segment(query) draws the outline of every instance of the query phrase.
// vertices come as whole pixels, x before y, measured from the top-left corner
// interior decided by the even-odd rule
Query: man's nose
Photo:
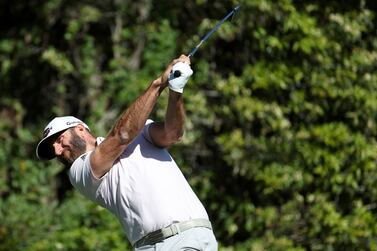
[[[56,143],[53,143],[54,152],[56,156],[60,156],[62,154],[63,148],[60,143],[54,142]]]

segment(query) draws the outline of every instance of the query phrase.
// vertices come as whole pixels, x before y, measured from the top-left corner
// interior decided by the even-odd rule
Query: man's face
[[[86,152],[86,147],[87,145],[85,140],[83,139],[76,133],[75,128],[70,128],[60,134],[57,138],[53,143],[53,148],[56,156],[58,160],[66,166],[71,166],[75,159],[81,155]]]

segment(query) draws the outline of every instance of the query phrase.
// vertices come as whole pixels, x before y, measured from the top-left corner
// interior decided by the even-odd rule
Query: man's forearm
[[[118,134],[121,140],[122,144],[129,144],[139,133],[145,124],[148,117],[156,103],[159,96],[164,88],[164,86],[161,82],[161,78],[157,78],[159,79],[154,80],[145,92],[134,101],[131,105],[119,118],[116,122],[111,133]]]
[[[185,111],[184,106],[183,97],[181,93],[178,93],[170,90],[169,93],[169,98],[168,105],[165,118],[165,131],[169,136],[172,140],[176,141],[180,139],[182,137],[184,130]]]

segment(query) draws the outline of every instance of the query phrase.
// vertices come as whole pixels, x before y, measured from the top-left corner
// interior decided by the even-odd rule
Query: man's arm
[[[169,90],[169,96],[168,107],[166,113],[164,122],[160,122],[154,123],[150,126],[149,131],[150,136],[154,144],[158,146],[163,148],[168,147],[175,143],[179,141],[183,135],[184,128],[185,112],[184,107],[183,98],[182,94]]]
[[[140,132],[144,126],[146,121],[148,118],[161,93],[168,84],[168,77],[173,66],[178,62],[184,62],[184,55],[179,58],[172,61],[161,76],[152,82],[146,91],[134,101],[131,105],[118,119],[104,141],[95,149],[91,156],[90,162],[93,174],[97,177],[100,178],[110,170],[114,162],[132,141]]]
[[[153,123],[149,128],[149,134],[154,144],[158,146],[163,148],[168,147],[175,143],[179,141],[183,135],[184,128],[185,112],[183,98],[182,94],[184,87],[192,73],[190,66],[190,61],[189,57],[181,56],[182,62],[174,65],[173,70],[177,69],[180,73],[181,78],[175,78],[171,83],[169,80],[169,96],[168,105],[166,113],[164,122],[157,123]]]

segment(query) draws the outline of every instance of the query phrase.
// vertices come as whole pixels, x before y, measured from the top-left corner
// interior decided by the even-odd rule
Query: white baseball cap
[[[51,143],[49,140],[52,136],[69,128],[77,126],[78,124],[82,124],[83,126],[89,130],[90,130],[88,126],[83,122],[79,119],[72,116],[65,116],[61,117],[56,117],[52,120],[49,123],[45,128],[43,132],[43,138],[38,144],[36,150],[36,154],[39,159],[50,160],[54,158],[55,156],[54,152],[52,148]]]

